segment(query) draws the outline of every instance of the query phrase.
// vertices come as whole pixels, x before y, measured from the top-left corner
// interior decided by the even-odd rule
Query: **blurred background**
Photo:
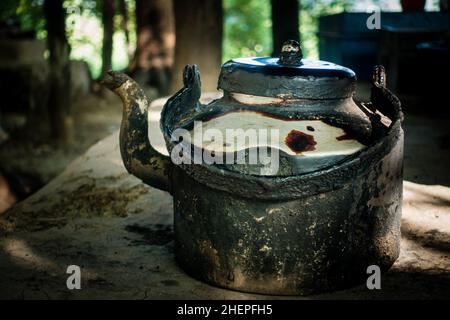
[[[98,81],[109,69],[125,71],[142,85],[151,99],[170,95],[181,88],[182,69],[187,64],[198,63],[202,76],[202,90],[215,92],[221,63],[236,57],[278,55],[282,43],[287,39],[300,40],[305,57],[330,61],[352,68],[358,75],[359,97],[367,100],[371,68],[381,62],[387,69],[389,87],[400,95],[407,113],[426,113],[427,117],[446,115],[445,90],[448,86],[450,14],[449,1],[441,0],[297,0],[30,0],[2,0],[0,4],[0,148],[0,212],[32,193],[61,172],[69,163],[94,143],[118,129],[121,115],[120,102],[99,85]],[[434,108],[424,108],[424,102]]]

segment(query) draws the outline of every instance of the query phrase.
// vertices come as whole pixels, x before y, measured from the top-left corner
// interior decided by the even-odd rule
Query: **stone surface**
[[[210,286],[189,277],[175,263],[173,251],[172,200],[169,194],[149,187],[127,173],[121,162],[118,145],[118,133],[116,132],[93,146],[82,156],[77,159],[62,173],[34,195],[15,206],[0,217],[0,298],[76,299],[111,298],[142,299],[261,299],[274,297],[236,292]],[[448,121],[407,116],[405,124],[406,143],[401,255],[390,271],[382,277],[382,290],[368,290],[365,285],[346,290],[309,297],[326,299],[431,298],[450,298],[450,174],[448,167],[450,160],[448,145],[441,141],[448,133]],[[161,103],[156,100],[149,114],[151,122],[150,137],[156,148],[164,152],[164,145],[157,124]],[[82,277],[81,290],[68,290],[66,286],[66,268],[70,265],[81,266]]]

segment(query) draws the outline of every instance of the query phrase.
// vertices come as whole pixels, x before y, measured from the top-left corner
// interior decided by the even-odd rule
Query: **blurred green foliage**
[[[223,0],[224,16],[223,62],[235,57],[252,56],[270,56],[272,49],[270,0]],[[66,26],[69,42],[71,46],[71,58],[84,60],[88,63],[94,77],[98,76],[101,66],[102,29],[101,22],[101,0],[65,0],[64,4],[67,14]],[[318,27],[318,16],[337,13],[351,9],[356,6],[357,0],[300,0],[300,25],[301,41],[305,56],[311,58],[318,58],[318,39],[316,35]],[[35,30],[38,39],[44,39],[46,35],[42,6],[44,0],[0,0],[0,21],[14,20],[16,25],[23,30]],[[134,50],[136,41],[135,0],[126,0],[129,22],[128,20],[130,43],[126,43],[120,15],[116,15],[115,20],[116,30],[114,36],[113,69],[124,69],[128,64],[129,56]],[[374,4],[381,4],[382,0],[372,0]]]
[[[69,43],[71,47],[71,59],[83,60],[87,62],[91,71],[92,76],[95,78],[99,75],[101,66],[102,32],[101,19],[101,0],[66,0],[62,3],[67,12],[66,21],[66,30]],[[9,25],[15,26],[24,31],[34,30],[36,34],[37,39],[45,39],[46,35],[45,20],[43,10],[43,0],[0,0],[0,22],[5,22]],[[115,20],[116,31],[114,35],[113,68],[117,70],[126,68],[129,61],[128,53],[129,49],[126,44],[123,30],[121,30],[121,15],[116,15]],[[126,0],[129,22],[131,49],[136,38],[135,33],[135,15],[134,17],[135,4],[135,0]]]
[[[235,57],[254,56],[269,56],[272,52],[271,9],[270,0],[223,0],[224,10],[224,30],[223,53],[223,62]],[[301,43],[305,57],[318,59],[318,40],[317,36],[318,22],[318,17],[322,15],[338,13],[351,8],[357,0],[300,0],[300,23]]]
[[[356,0],[301,0],[300,24],[301,42],[305,57],[317,59],[319,58],[317,33],[318,29],[318,18],[323,15],[333,14],[347,11],[355,4]]]
[[[81,60],[86,61],[89,66],[93,78],[97,78],[100,75],[102,62],[101,57],[103,33],[103,28],[101,24],[101,0],[64,0],[64,6],[67,11],[66,28],[71,49],[71,59]],[[128,24],[130,39],[130,48],[126,45],[125,35],[122,29],[122,17],[117,10],[114,20],[115,31],[113,37],[113,43],[112,66],[113,70],[123,70],[128,66],[129,60],[129,51],[132,51],[135,43],[135,0],[126,0],[126,5],[129,19]]]
[[[222,60],[226,61],[232,58],[238,57],[255,56],[265,56],[270,55],[272,48],[271,17],[270,0],[223,0],[224,12],[224,31]]]
[[[21,30],[27,31],[34,30],[38,38],[45,38],[46,35],[45,30],[45,23],[43,11],[43,0],[0,0],[0,21],[6,22],[11,25],[17,26]]]

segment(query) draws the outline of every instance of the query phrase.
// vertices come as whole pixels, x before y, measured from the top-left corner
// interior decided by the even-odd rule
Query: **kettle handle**
[[[391,127],[399,119],[402,123],[404,119],[403,111],[402,113],[401,103],[397,96],[394,95],[390,90],[386,88],[386,72],[384,66],[378,65],[374,67],[372,75],[372,79],[371,84],[372,84],[370,100],[371,108],[372,110],[377,109],[392,120]]]

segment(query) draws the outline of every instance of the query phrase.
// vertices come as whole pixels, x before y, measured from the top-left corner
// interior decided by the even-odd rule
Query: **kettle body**
[[[193,130],[196,121],[224,123],[230,115],[254,120],[263,117],[266,125],[278,124],[299,126],[295,130],[314,137],[314,141],[295,140],[303,149],[298,153],[293,151],[283,136],[284,146],[277,146],[281,164],[276,173],[262,170],[266,164],[177,163],[172,158],[159,154],[148,141],[147,109],[149,102],[137,84],[126,75],[112,72],[104,83],[122,98],[124,109],[120,139],[122,157],[127,170],[151,186],[170,192],[174,200],[175,256],[180,266],[193,277],[218,286],[248,292],[286,295],[313,294],[350,287],[365,282],[367,266],[378,265],[382,271],[387,271],[399,255],[403,164],[403,117],[399,100],[385,86],[385,69],[379,66],[374,69],[370,103],[353,101],[354,75],[348,70],[320,63],[313,68],[306,63],[301,68],[298,48],[290,43],[280,58],[286,65],[271,65],[275,61],[265,61],[262,66],[254,66],[254,61],[233,61],[223,67],[219,85],[224,92],[223,98],[206,105],[200,104],[200,74],[197,66],[186,66],[183,76],[184,87],[168,100],[161,114],[161,127],[170,155],[183,142],[175,136],[178,129]],[[317,133],[321,130],[334,133],[327,136],[332,142],[330,149],[320,149],[326,135]],[[205,144],[191,144],[190,152],[204,151]],[[337,133],[348,136],[340,141]],[[351,140],[346,146],[339,142]],[[247,157],[249,148],[242,154]]]

